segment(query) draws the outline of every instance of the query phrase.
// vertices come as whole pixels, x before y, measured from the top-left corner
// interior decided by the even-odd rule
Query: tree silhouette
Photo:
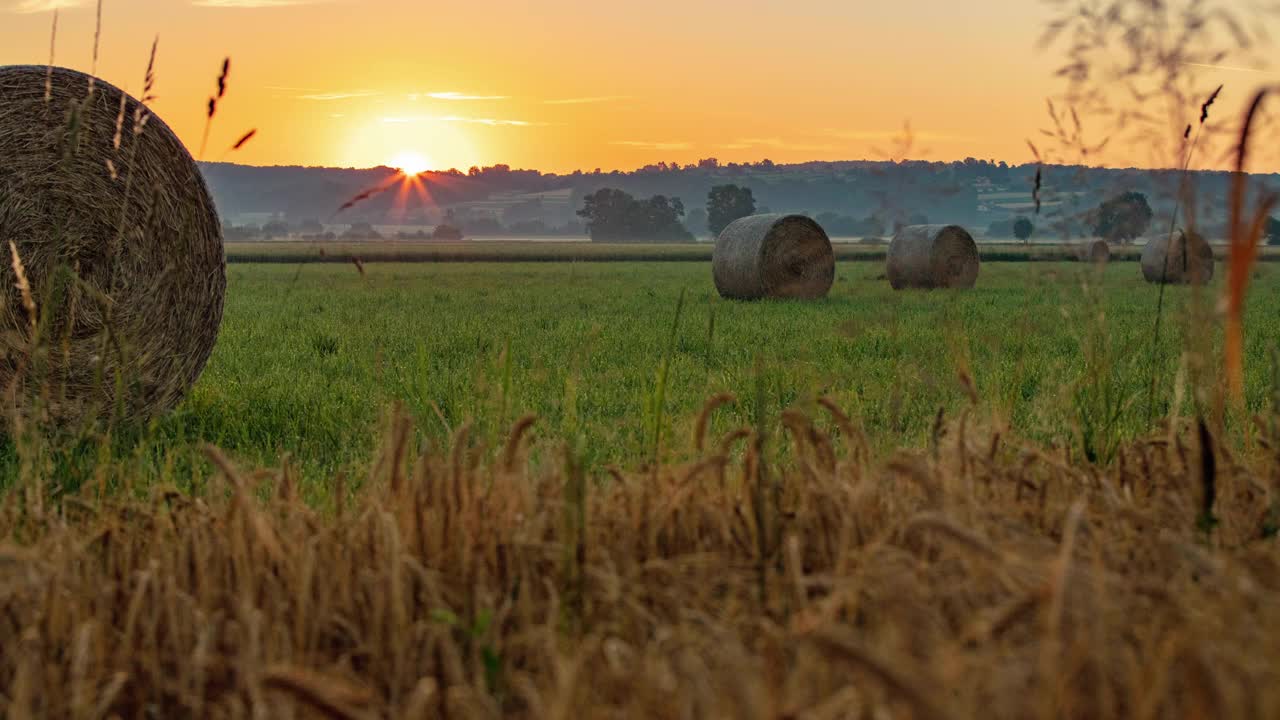
[[[680,199],[657,195],[644,200],[638,200],[628,193],[614,188],[603,188],[585,197],[583,208],[576,213],[586,221],[588,231],[593,241],[631,242],[642,241],[692,241],[693,237],[680,221],[685,211]]]
[[[1105,201],[1091,213],[1090,222],[1094,234],[1107,240],[1124,242],[1143,236],[1152,221],[1153,213],[1145,195],[1135,191],[1129,191]]]
[[[728,184],[713,187],[708,194],[707,207],[707,228],[712,234],[717,236],[731,223],[738,219],[754,214],[756,210],[754,196],[749,188]]]
[[[1013,230],[1015,237],[1025,243],[1031,236],[1034,232],[1035,228],[1032,222],[1027,217],[1018,217],[1014,223]]]

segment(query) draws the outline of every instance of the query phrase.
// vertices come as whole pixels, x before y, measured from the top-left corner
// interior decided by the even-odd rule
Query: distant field
[[[226,242],[227,260],[234,263],[350,263],[355,259],[368,262],[708,262],[714,249],[711,242],[677,244],[595,243],[576,241],[530,241],[485,240],[447,243],[425,241],[372,241],[368,242],[334,241],[319,242],[297,241]],[[1075,261],[1075,247],[1061,244],[978,243],[982,259],[990,262]],[[884,261],[887,246],[836,240],[833,245],[837,259],[844,261]],[[1142,252],[1139,246],[1112,247],[1113,258],[1122,261],[1136,261]],[[1261,259],[1269,261],[1280,260],[1280,248],[1264,248]],[[1216,247],[1221,257],[1226,247]]]
[[[832,295],[826,301],[741,303],[720,301],[704,263],[616,263],[476,263],[445,265],[373,264],[360,271],[350,265],[235,265],[229,269],[228,301],[221,336],[207,370],[186,402],[128,451],[162,474],[189,466],[201,440],[219,444],[248,465],[271,464],[288,452],[312,479],[363,466],[376,442],[381,411],[398,400],[418,419],[422,440],[441,443],[470,419],[485,439],[496,439],[523,412],[538,413],[540,431],[554,438],[581,432],[592,468],[642,463],[650,448],[656,378],[668,349],[672,354],[663,412],[676,451],[687,449],[691,423],[707,396],[735,392],[744,402],[716,416],[718,433],[749,421],[759,357],[769,403],[777,409],[829,394],[863,423],[881,451],[927,442],[939,408],[955,413],[968,406],[967,392],[957,378],[962,368],[972,375],[981,407],[997,414],[1026,436],[1070,446],[1095,414],[1116,415],[1098,430],[1119,439],[1144,431],[1151,328],[1158,289],[1139,280],[1136,264],[1114,264],[1100,277],[1080,263],[1001,263],[984,266],[976,291],[892,293],[875,264],[842,263]],[[1270,381],[1270,353],[1280,337],[1280,268],[1259,267],[1249,306],[1248,383],[1251,408],[1264,404]],[[1176,287],[1167,293],[1167,324],[1159,360],[1162,408],[1168,403],[1188,326],[1190,290]],[[687,297],[672,347],[672,324],[681,290]],[[1084,285],[1097,288],[1096,307],[1081,294]]]

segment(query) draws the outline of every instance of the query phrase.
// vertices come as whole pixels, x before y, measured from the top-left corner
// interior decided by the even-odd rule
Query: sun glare
[[[415,176],[431,169],[432,165],[430,159],[420,154],[412,152],[402,152],[392,160],[392,166],[398,169],[408,176]]]

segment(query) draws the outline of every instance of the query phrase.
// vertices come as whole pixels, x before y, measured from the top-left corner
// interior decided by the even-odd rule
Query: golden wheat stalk
[[[10,239],[9,244],[11,252],[11,264],[17,279],[15,286],[19,291],[21,295],[23,307],[27,315],[30,331],[33,336],[36,330],[38,321],[37,316],[37,308],[33,296],[31,287],[26,272],[15,243]]]

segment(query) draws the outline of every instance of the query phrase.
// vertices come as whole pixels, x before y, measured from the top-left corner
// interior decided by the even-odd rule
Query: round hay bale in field
[[[975,241],[965,229],[956,225],[919,225],[902,227],[895,235],[889,247],[887,261],[887,276],[893,289],[918,288],[930,289],[949,288],[971,288],[975,285],[979,270],[980,262]]]
[[[826,296],[834,282],[835,260],[833,248],[825,231],[813,219],[800,215],[765,214],[741,218],[725,228],[717,238],[713,254],[713,274],[717,291],[725,298],[747,300],[766,298],[816,299]]]
[[[1111,253],[1108,244],[1104,239],[1098,238],[1084,241],[1078,245],[1078,257],[1079,261],[1095,264],[1105,264],[1109,262]]]
[[[0,301],[0,389],[6,409],[39,410],[42,417],[66,429],[109,414],[123,421],[143,420],[175,406],[201,373],[215,343],[222,316],[225,287],[225,261],[220,222],[204,180],[193,159],[175,134],[136,100],[105,82],[72,70],[42,66],[0,66],[0,241],[8,302]],[[9,241],[13,242],[31,292],[20,290]]]
[[[1194,232],[1177,231],[1172,236],[1159,236],[1148,241],[1144,247],[1141,256],[1141,267],[1144,278],[1150,283],[1185,284],[1206,284],[1213,278],[1215,261],[1212,248],[1202,236]]]

